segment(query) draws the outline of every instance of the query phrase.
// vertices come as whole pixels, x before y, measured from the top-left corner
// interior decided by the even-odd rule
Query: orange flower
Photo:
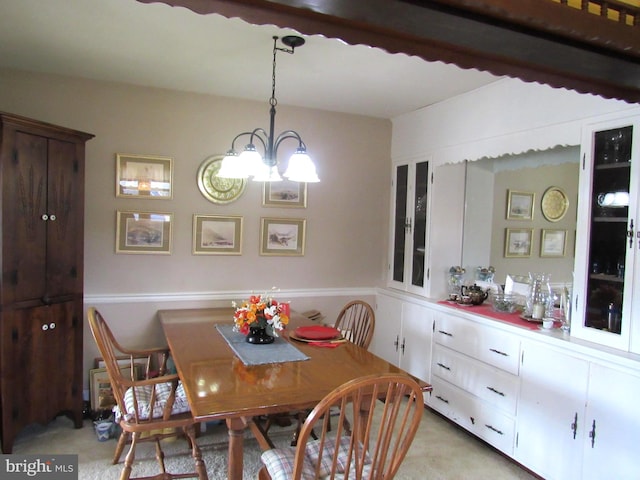
[[[243,301],[240,307],[236,308],[234,315],[234,327],[236,331],[247,334],[250,326],[270,327],[273,335],[277,336],[276,330],[283,330],[289,321],[289,317],[283,312],[282,304],[271,298],[264,298],[260,295],[251,295],[248,300]],[[235,301],[232,305],[236,306]]]

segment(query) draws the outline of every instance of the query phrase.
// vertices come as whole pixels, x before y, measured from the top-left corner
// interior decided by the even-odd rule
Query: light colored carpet
[[[530,480],[534,477],[483,443],[426,409],[421,426],[409,452],[396,478],[398,480],[428,479],[433,480],[466,480],[483,479],[500,480],[515,479]],[[91,422],[87,421],[82,429],[73,429],[71,421],[60,416],[46,427],[31,426],[24,430],[16,440],[13,452],[17,454],[60,454],[71,453],[79,455],[79,480],[118,480],[123,464],[111,465],[116,441],[98,442]],[[198,442],[201,447],[210,480],[226,480],[227,462],[227,435],[225,425],[209,425],[205,433],[199,437]],[[179,439],[163,443],[168,471],[192,471],[193,465],[185,440]],[[138,446],[133,472],[135,476],[155,474],[159,472],[154,456],[155,452],[153,444],[148,443]],[[248,432],[245,443],[244,470],[244,480],[255,479],[260,466],[260,448]],[[285,444],[290,438],[290,428],[284,428],[272,433],[276,443]]]

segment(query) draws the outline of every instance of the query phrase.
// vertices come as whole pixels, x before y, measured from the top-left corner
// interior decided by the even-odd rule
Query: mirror
[[[473,281],[476,267],[492,265],[496,271],[494,281],[499,284],[504,284],[507,274],[526,275],[531,271],[548,273],[552,284],[572,284],[573,276],[578,189],[580,146],[558,147],[545,151],[468,161],[466,166],[464,223],[462,257],[462,265],[467,271],[468,281]],[[513,192],[533,193],[533,219],[508,219],[509,189]],[[551,220],[544,217],[541,206],[543,195],[551,187],[556,187],[553,194],[564,193],[568,202],[566,212],[559,218],[547,214]],[[530,238],[530,255],[528,255],[526,246],[514,256],[505,256],[505,245],[508,229],[511,238],[515,238],[514,231],[525,239]]]

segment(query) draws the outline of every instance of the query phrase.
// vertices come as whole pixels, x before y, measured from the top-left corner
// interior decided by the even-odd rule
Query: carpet
[[[84,428],[74,431],[74,441],[69,443],[70,423],[68,419],[59,417],[45,428],[36,425],[31,426],[19,436],[16,442],[14,453],[56,454],[75,453],[79,454],[79,480],[118,480],[122,471],[124,458],[130,446],[125,447],[119,464],[113,465],[111,461],[117,441],[113,439],[103,442],[98,442],[91,422],[86,422]],[[197,442],[200,447],[210,480],[225,480],[227,476],[227,467],[228,437],[226,425],[208,423],[205,431],[198,437]],[[195,469],[187,441],[183,438],[162,440],[162,444],[165,455],[165,465],[168,472],[174,473],[191,471]],[[154,475],[160,473],[159,466],[155,458],[155,444],[150,442],[138,444],[132,475],[133,477]],[[257,473],[261,466],[260,457],[261,451],[251,432],[246,430],[244,446],[244,479],[257,479]],[[293,427],[282,428],[276,427],[270,436],[278,446],[285,445],[290,441]],[[27,436],[31,445],[49,445],[46,452],[31,451],[28,445],[22,445],[20,439]]]
[[[534,480],[534,477],[485,444],[426,409],[421,426],[409,451],[394,480],[412,480],[426,478],[433,480]],[[70,420],[65,417],[59,417],[45,427],[36,425],[25,428],[16,439],[14,446],[14,454],[79,454],[79,480],[118,480],[122,469],[122,463],[113,466],[111,462],[117,441],[98,442],[92,423],[87,421],[82,429],[74,429]],[[206,431],[198,439],[210,480],[222,480],[227,478],[227,433],[225,425],[208,424]],[[187,471],[193,469],[193,463],[184,438],[164,443],[167,467],[171,471],[177,470]],[[154,457],[155,450],[153,444],[148,443],[138,446],[133,475],[158,474],[159,470]],[[244,447],[244,480],[255,479],[260,466],[260,448],[248,431]],[[274,427],[271,436],[279,446],[288,444],[293,427]]]

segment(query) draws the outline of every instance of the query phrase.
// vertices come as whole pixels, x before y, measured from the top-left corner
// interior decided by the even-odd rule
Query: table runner
[[[233,332],[233,325],[217,324],[216,327],[219,332],[227,342],[230,347],[245,365],[256,365],[308,360],[310,358],[301,352],[291,344],[280,337],[275,338],[273,344],[259,345],[250,344],[246,342],[246,336],[238,332]]]
[[[491,306],[486,304],[474,306],[467,306],[463,307],[445,300],[437,302],[457,309],[466,311],[469,313],[477,314],[489,317],[501,321],[532,330],[539,330],[540,325],[539,323],[531,322],[521,319],[518,313],[503,313],[494,311]]]

